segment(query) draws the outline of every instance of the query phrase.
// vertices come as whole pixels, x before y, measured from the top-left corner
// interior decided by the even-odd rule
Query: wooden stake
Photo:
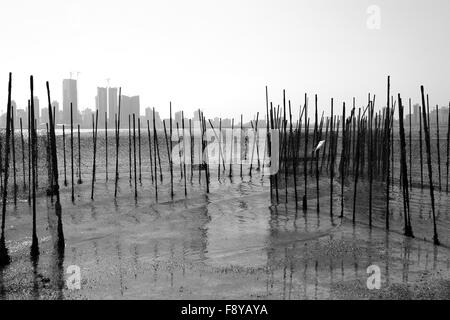
[[[405,236],[413,237],[413,235],[410,217],[409,198],[409,188],[407,167],[406,152],[406,141],[404,129],[404,117],[402,101],[399,93],[398,95],[399,115],[399,125],[401,158],[402,184],[403,193],[404,211],[404,232]]]
[[[129,145],[128,143],[129,149],[129,181],[131,187],[132,175],[132,167],[131,144],[131,116],[129,113],[128,118],[128,138]]]
[[[186,146],[185,142],[186,138],[185,126],[184,119],[184,113],[182,110],[182,127],[183,145],[183,159],[184,183],[185,196],[187,196],[187,192],[186,175]]]
[[[66,158],[65,141],[65,126],[63,123],[63,139],[62,137],[63,143],[63,157],[64,175],[64,186],[67,186],[67,180],[66,163]]]
[[[73,203],[75,199],[74,194],[74,162],[73,143],[73,106],[71,101],[70,108],[70,112],[71,130],[71,187],[72,185],[71,196],[72,201]]]
[[[157,172],[157,161],[156,154],[158,149],[157,148],[157,141],[155,115],[155,109],[153,106],[153,128],[154,156],[154,163],[155,181],[155,198],[157,202],[158,200],[158,191],[157,184],[158,186]]]
[[[440,243],[438,238],[436,222],[435,207],[434,189],[432,173],[431,152],[430,140],[429,123],[429,118],[427,121],[427,115],[425,103],[424,88],[425,87],[421,86],[422,102],[422,111],[424,128],[425,136],[425,140],[427,156],[429,183],[430,194],[432,209],[433,220],[434,232],[433,240],[435,245],[439,245]]]
[[[8,265],[10,262],[10,257],[6,246],[5,237],[5,222],[7,198],[9,166],[9,153],[10,145],[9,141],[11,132],[11,96],[12,78],[12,74],[9,72],[8,95],[7,109],[6,124],[6,128],[5,151],[4,184],[2,202],[2,222],[1,226],[0,249],[0,266],[2,267]],[[33,215],[33,227],[35,226],[35,215]],[[34,235],[35,228],[33,228],[33,235],[33,239],[38,239]],[[31,86],[31,93],[32,91],[32,84]]]
[[[439,189],[440,193],[442,191],[441,176],[441,169],[440,144],[440,140],[439,121],[439,108],[437,104],[436,106],[436,123],[437,129],[436,133],[437,139],[437,147],[438,173],[439,185]]]
[[[23,189],[25,192],[26,188],[26,182],[25,157],[25,150],[24,143],[23,130],[22,117],[20,117],[20,128],[21,140],[22,158],[23,179]]]
[[[447,124],[447,145],[446,164],[446,191],[448,194],[449,190],[449,169],[450,151],[450,102],[449,104],[449,108]]]
[[[139,181],[142,185],[142,165],[141,148],[141,121],[139,116],[137,120],[138,122],[138,149],[139,167]]]
[[[119,146],[120,140],[119,142],[120,134],[120,122],[121,102],[121,88],[119,88],[119,99],[118,114],[115,115],[116,131],[116,153],[115,174],[115,191],[114,196],[116,199],[117,195],[117,191],[119,175],[118,165],[119,161]]]
[[[134,172],[134,188],[135,200],[137,197],[137,170],[136,151],[136,124],[135,113],[133,113],[133,154]]]
[[[96,155],[97,139],[98,119],[98,110],[96,110],[95,123],[95,127],[93,126],[94,139],[93,140],[93,165],[91,191],[91,200],[95,199],[94,198],[94,189],[96,170]]]
[[[17,205],[17,189],[16,170],[16,159],[15,154],[15,139],[14,112],[14,108],[15,107],[11,106],[11,136],[12,150],[13,170],[13,183],[14,201],[14,205]]]

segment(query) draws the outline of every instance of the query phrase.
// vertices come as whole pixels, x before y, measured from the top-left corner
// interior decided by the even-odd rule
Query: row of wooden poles
[[[390,209],[389,205],[390,191],[394,184],[394,128],[394,115],[397,108],[399,121],[398,129],[400,144],[400,185],[403,200],[404,234],[413,238],[409,200],[412,186],[412,151],[411,100],[409,100],[409,168],[408,165],[406,147],[407,142],[404,123],[404,104],[399,93],[396,102],[390,92],[390,77],[387,78],[387,104],[379,112],[375,112],[375,96],[369,96],[367,107],[356,109],[354,98],[350,116],[346,116],[346,104],[342,103],[342,116],[334,115],[334,102],[331,98],[331,116],[325,119],[323,113],[319,120],[317,94],[314,100],[314,127],[311,134],[308,112],[308,98],[305,94],[304,105],[300,106],[298,118],[293,122],[291,102],[287,100],[283,90],[283,105],[275,107],[269,100],[266,86],[266,101],[267,125],[267,133],[271,130],[279,135],[279,171],[270,177],[271,197],[276,204],[280,202],[282,188],[280,184],[284,183],[285,202],[288,202],[288,185],[293,181],[294,202],[297,209],[301,200],[303,211],[308,209],[307,194],[308,176],[316,176],[316,211],[320,210],[319,178],[324,169],[328,173],[330,181],[330,202],[329,213],[333,216],[334,181],[337,167],[340,183],[340,217],[344,217],[344,185],[351,180],[353,184],[353,197],[352,222],[356,222],[356,203],[359,181],[364,174],[369,184],[368,215],[370,228],[373,222],[373,185],[374,179],[385,183],[386,200],[385,205],[385,229],[390,230]],[[433,174],[431,149],[429,99],[421,86],[422,104],[420,111],[419,139],[420,155],[420,187],[424,189],[424,165],[422,141],[425,140],[425,147],[433,224],[433,238],[435,244],[439,244],[436,222]],[[438,175],[439,179],[439,191],[442,191],[439,128],[439,109],[436,105]],[[449,113],[447,136],[446,175],[446,192],[448,193],[450,143],[450,115]],[[298,179],[303,165],[304,193],[300,201]],[[273,138],[269,133],[267,139],[269,147]],[[338,149],[338,139],[341,130],[341,143]],[[340,156],[339,164],[335,161]],[[322,133],[325,123],[325,134]],[[302,128],[304,133],[302,138]]]
[[[13,155],[14,179],[14,191],[15,195],[14,199],[15,205],[17,200],[16,193],[17,189],[15,169],[14,121],[12,114],[11,96],[12,86],[12,73],[9,74],[6,126],[4,165],[3,164],[4,173],[2,179],[3,184],[2,193],[2,215],[0,245],[0,268],[10,263],[10,258],[5,240],[5,221],[8,192],[8,187],[10,159],[11,150]],[[33,76],[30,76],[30,96],[28,112],[28,117],[29,121],[28,125],[29,165],[30,170],[29,181],[32,209],[32,240],[30,253],[31,259],[35,262],[39,256],[39,247],[36,224],[36,210],[37,170],[38,166],[37,157],[38,152],[37,143],[37,132],[35,115],[34,96],[34,85]],[[51,105],[49,82],[46,83],[47,88],[49,120],[48,134],[49,142],[49,154],[52,171],[52,192],[56,197],[55,207],[55,212],[57,219],[57,238],[56,242],[58,253],[63,254],[65,245],[61,213],[60,193],[59,192],[57,155],[55,131],[54,112]],[[24,147],[23,134],[21,129],[22,143],[22,155],[24,160]],[[11,149],[10,138],[13,146]]]
[[[314,97],[314,126],[311,133],[308,112],[308,98],[305,93],[304,104],[299,109],[298,117],[294,123],[290,99],[287,101],[283,90],[283,105],[275,107],[269,100],[266,86],[266,123],[267,135],[264,142],[264,149],[260,155],[258,130],[259,112],[251,123],[254,134],[248,175],[252,177],[252,171],[267,167],[267,161],[272,166],[278,161],[279,170],[270,175],[270,192],[273,203],[280,203],[281,183],[285,185],[284,194],[287,203],[289,182],[293,180],[295,206],[300,205],[298,178],[303,170],[304,192],[301,202],[304,210],[308,209],[308,176],[316,176],[317,210],[320,211],[319,192],[319,177],[325,170],[330,179],[330,215],[333,215],[334,182],[336,166],[339,173],[341,206],[340,217],[344,216],[344,185],[352,178],[354,187],[352,221],[356,221],[356,202],[359,179],[366,173],[369,183],[369,225],[372,226],[372,194],[374,178],[386,183],[386,229],[389,229],[389,190],[394,184],[394,113],[398,102],[400,149],[400,185],[402,189],[404,206],[404,231],[407,236],[413,236],[409,204],[409,193],[412,186],[411,172],[412,156],[412,135],[411,116],[409,126],[409,177],[406,156],[406,143],[404,123],[404,108],[400,94],[396,102],[390,92],[390,78],[388,78],[386,107],[375,113],[375,96],[369,96],[367,107],[356,110],[354,98],[350,116],[346,117],[346,106],[343,102],[342,115],[334,114],[334,102],[331,98],[331,117],[318,116],[318,97]],[[4,164],[0,153],[0,177],[3,197],[2,208],[2,231],[0,245],[0,265],[9,261],[4,235],[10,153],[12,152],[14,204],[17,204],[16,155],[11,100],[11,78],[10,74],[4,157]],[[33,77],[30,77],[31,98],[28,103],[28,200],[33,209],[32,257],[39,254],[36,226],[36,190],[38,186],[38,155],[37,124],[34,118]],[[224,176],[233,177],[233,152],[235,140],[233,134],[229,158],[228,175],[222,136],[222,121],[220,120],[217,134],[212,122],[205,117],[199,109],[200,137],[198,174],[199,184],[202,180],[202,171],[205,172],[206,190],[209,194],[210,170],[207,148],[206,131],[208,124],[219,144],[218,179]],[[47,193],[52,199],[56,196],[55,208],[58,219],[58,226],[62,249],[64,241],[61,218],[61,206],[59,196],[58,167],[55,132],[55,112],[50,103],[50,90],[47,82],[49,122],[47,126],[47,156],[48,184]],[[434,243],[439,244],[436,225],[431,155],[429,101],[422,88],[422,104],[419,124],[421,188],[424,188],[424,177],[422,149],[422,133],[425,141],[434,229]],[[129,185],[134,185],[134,198],[138,197],[137,181],[142,182],[141,119],[134,114],[128,116]],[[147,119],[147,127],[151,180],[154,185],[154,196],[158,201],[158,180],[163,183],[163,175],[158,134],[155,121],[155,109],[153,108],[153,124]],[[178,142],[183,144],[183,153],[179,152],[180,174],[184,184],[184,194],[187,195],[186,145],[190,147],[190,179],[192,183],[194,169],[194,141],[191,118],[187,129],[183,111],[181,123],[176,123]],[[114,123],[115,158],[114,197],[118,194],[121,115],[121,88],[119,94],[119,104]],[[170,103],[170,117],[168,127],[163,120],[164,135],[170,172],[170,195],[174,198],[174,163],[172,157],[172,138],[173,134],[172,107]],[[98,110],[92,117],[93,152],[91,182],[91,199],[94,199],[96,175],[98,123]],[[70,104],[70,146],[71,200],[75,201],[74,135],[73,108]],[[24,191],[26,187],[25,152],[22,120],[20,117],[20,128]],[[66,129],[63,124],[63,151],[64,185],[68,186],[66,150]],[[77,183],[82,184],[80,124],[78,127],[78,154]],[[437,109],[437,127],[439,190],[442,191],[440,159],[438,106]],[[108,129],[105,115],[106,181],[108,181]],[[447,133],[446,189],[448,193],[449,153],[450,129]],[[277,154],[272,154],[275,134],[277,136]],[[241,161],[238,175],[243,178],[243,166]],[[185,141],[185,130],[189,130],[190,141]],[[243,133],[243,118],[241,114],[240,129]],[[338,147],[339,134],[341,142],[340,151]],[[232,119],[232,133],[234,132],[234,119]],[[257,167],[253,167],[255,156]],[[408,107],[411,113],[411,99]],[[337,166],[337,156],[341,156]],[[180,134],[180,124],[182,132],[182,141]]]

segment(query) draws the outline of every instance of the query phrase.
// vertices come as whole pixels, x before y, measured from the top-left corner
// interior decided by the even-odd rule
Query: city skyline
[[[377,96],[377,108],[385,104],[386,78],[391,75],[392,94],[401,92],[404,97],[420,102],[420,85],[424,85],[430,97],[430,104],[448,105],[446,78],[450,71],[450,67],[446,62],[450,49],[445,41],[450,24],[445,13],[450,11],[450,2],[443,0],[436,0],[432,6],[420,1],[392,1],[380,0],[375,3],[353,0],[336,1],[326,0],[312,2],[290,1],[230,1],[218,9],[207,1],[194,0],[187,3],[174,0],[162,3],[151,3],[133,0],[124,3],[100,1],[43,1],[2,2],[0,8],[6,15],[0,22],[1,38],[14,49],[1,51],[0,60],[7,62],[0,67],[0,111],[5,112],[7,77],[9,70],[14,74],[13,99],[20,105],[24,105],[29,97],[29,74],[35,75],[35,94],[42,98],[46,95],[45,81],[49,81],[53,99],[61,101],[61,79],[71,77],[79,82],[79,108],[94,107],[93,102],[97,87],[122,87],[122,94],[130,96],[140,95],[142,106],[155,106],[167,117],[169,103],[190,113],[199,108],[216,116],[229,117],[242,112],[247,119],[265,107],[265,86],[269,86],[269,97],[276,103],[282,103],[282,88],[295,106],[303,102],[305,91],[311,98],[316,92],[319,97],[319,111],[328,111],[331,97],[335,98],[335,109],[338,113],[344,101],[350,105],[354,95],[358,104],[365,104],[368,92]],[[379,29],[368,29],[369,7],[372,3],[379,7],[381,20]],[[52,8],[51,20],[58,28],[50,27],[48,14],[43,8]]]

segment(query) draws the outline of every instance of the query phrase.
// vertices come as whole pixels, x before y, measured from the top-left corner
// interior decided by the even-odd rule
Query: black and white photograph
[[[450,300],[450,219],[449,215],[450,105],[450,2],[446,0],[423,1],[415,0],[258,0],[127,0],[1,0],[0,9],[0,185],[1,222],[0,259],[0,308],[9,300],[171,300],[170,317],[229,318],[250,315],[256,318],[275,317],[278,310],[269,303],[283,300],[299,309],[306,300]]]

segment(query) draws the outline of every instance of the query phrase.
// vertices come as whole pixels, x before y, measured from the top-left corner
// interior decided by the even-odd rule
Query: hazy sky
[[[141,96],[141,113],[146,106],[155,106],[165,118],[168,113],[169,100],[173,102],[175,110],[181,108],[189,115],[198,107],[203,108],[207,116],[237,117],[241,112],[247,118],[265,110],[265,85],[269,85],[269,94],[274,103],[281,103],[283,87],[296,107],[303,99],[304,93],[319,93],[319,108],[328,112],[330,98],[334,97],[339,108],[344,100],[349,104],[354,95],[359,103],[365,105],[369,91],[377,95],[378,108],[385,103],[386,75],[391,74],[393,93],[402,92],[404,99],[410,97],[419,102],[420,84],[424,84],[430,95],[431,104],[447,105],[450,98],[449,82],[450,70],[450,0],[421,1],[415,0],[392,1],[336,0],[305,1],[295,0],[214,1],[210,0],[121,1],[107,0],[45,0],[35,1],[16,0],[0,2],[0,38],[2,42],[0,53],[0,110],[6,110],[8,71],[14,72],[13,99],[23,108],[29,96],[28,76],[35,75],[36,94],[46,102],[45,81],[50,81],[53,100],[62,101],[62,79],[69,77],[70,71],[79,71],[79,107],[95,107],[96,86],[105,86],[108,77],[112,86],[121,86],[124,94]],[[372,4],[380,7],[380,30],[367,28],[368,8]]]

